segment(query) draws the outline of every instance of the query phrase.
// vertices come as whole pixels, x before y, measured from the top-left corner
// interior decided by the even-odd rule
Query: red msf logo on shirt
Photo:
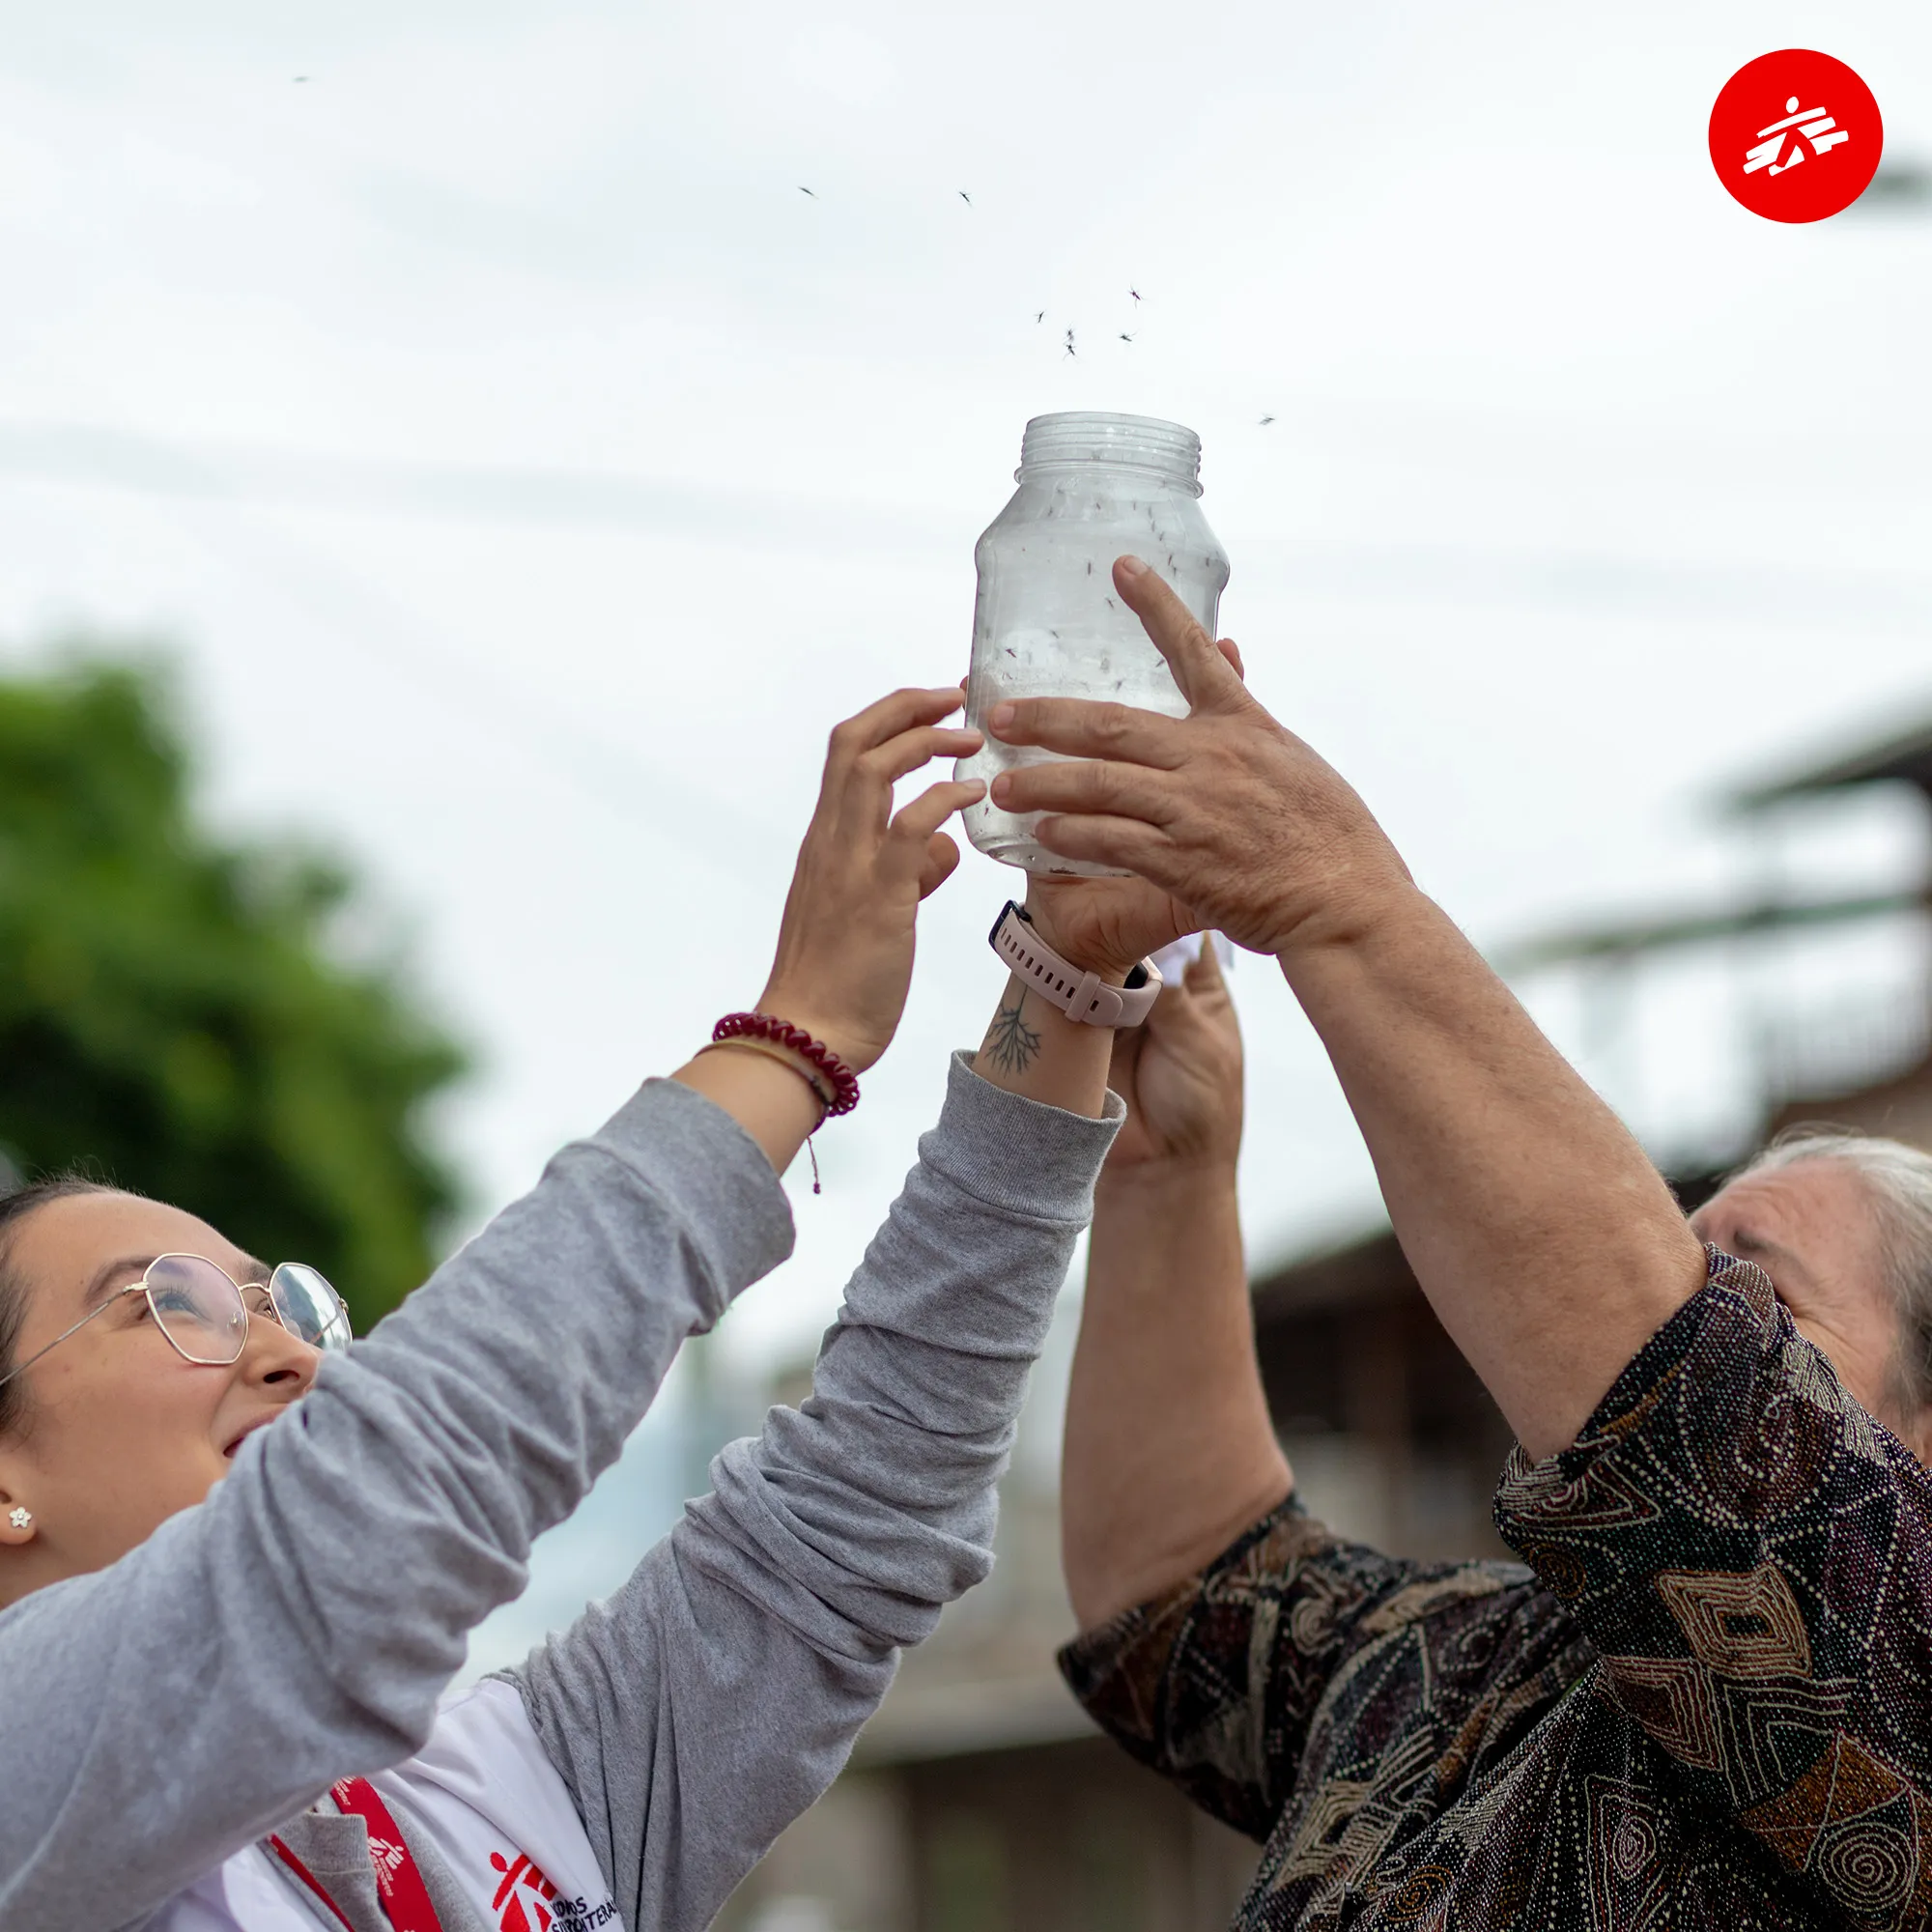
[[[585,1896],[559,1895],[555,1887],[525,1854],[491,1853],[491,1864],[499,1876],[492,1905],[497,1916],[498,1932],[594,1932],[618,1923],[616,1902],[607,1896],[594,1904]]]
[[[491,1864],[501,1876],[491,1904],[498,1917],[499,1932],[550,1932],[557,1918],[554,1908],[557,1889],[526,1855],[518,1853],[512,1862],[499,1853],[491,1853]]]

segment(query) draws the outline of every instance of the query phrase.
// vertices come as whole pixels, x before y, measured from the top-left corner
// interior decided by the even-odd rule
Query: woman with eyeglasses
[[[892,1039],[910,981],[916,908],[958,862],[941,824],[980,787],[938,782],[894,816],[894,781],[980,739],[946,724],[954,691],[901,691],[837,729],[757,1009],[552,1161],[540,1182],[354,1347],[333,1291],[299,1263],[247,1256],[187,1210],[85,1182],[34,1186],[0,1205],[0,1925],[12,1931],[347,1932],[698,1932],[775,1836],[832,1780],[907,1645],[989,1567],[995,1491],[1026,1379],[1121,1111],[1104,1087],[1111,1038],[1159,985],[1135,963],[1188,923],[1175,903],[1129,880],[1057,882],[1002,918],[995,946],[1015,971],[979,1055],[955,1057],[944,1110],[822,1347],[812,1399],[717,1459],[713,1486],[616,1593],[504,1675],[446,1697],[471,1627],[520,1589],[531,1540],[570,1513],[644,1411],[678,1346],[787,1254],[792,1225],[778,1176]],[[664,908],[699,955],[703,908]]]

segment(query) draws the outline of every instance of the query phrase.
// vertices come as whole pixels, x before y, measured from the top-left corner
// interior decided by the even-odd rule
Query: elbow
[[[1070,1521],[1064,1521],[1062,1539],[1063,1573],[1067,1598],[1079,1634],[1084,1636],[1152,1597],[1186,1573],[1178,1570],[1144,1549],[1136,1551],[1117,1537],[1082,1531]]]
[[[1122,1600],[1119,1592],[1109,1587],[1108,1579],[1101,1576],[1077,1575],[1069,1569],[1066,1579],[1068,1601],[1072,1610],[1078,1634],[1085,1636],[1104,1626],[1133,1604]]]
[[[1149,1525],[1145,1509],[1128,1519],[1084,1521],[1071,1511],[1063,1520],[1063,1570],[1070,1605],[1083,1634],[1193,1581],[1236,1542],[1286,1502],[1293,1491],[1292,1471],[1277,1451],[1246,1480],[1230,1486],[1213,1507],[1188,1511],[1160,1527]]]

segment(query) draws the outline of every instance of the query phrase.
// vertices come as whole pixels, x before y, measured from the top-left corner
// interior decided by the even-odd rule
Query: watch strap
[[[1093,972],[1073,966],[1039,937],[1024,908],[1009,899],[989,934],[989,944],[1017,979],[1077,1022],[1114,1029],[1136,1027],[1146,1019],[1163,987],[1162,976],[1150,958],[1134,966],[1124,986],[1115,987]]]

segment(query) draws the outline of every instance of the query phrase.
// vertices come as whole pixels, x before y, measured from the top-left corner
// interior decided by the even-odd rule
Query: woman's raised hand
[[[980,781],[936,782],[894,815],[893,784],[936,757],[968,756],[981,746],[979,730],[940,723],[964,703],[960,688],[898,690],[833,729],[817,806],[802,844],[782,918],[774,965],[757,1009],[805,1029],[839,1056],[856,1073],[881,1057],[899,1022],[912,976],[917,905],[952,873],[960,859],[957,845],[940,827],[955,810],[978,800],[984,788]]]
[[[1117,704],[1059,698],[1012,699],[996,707],[987,722],[992,734],[1006,744],[1044,747],[1070,759],[1012,769],[994,780],[994,801],[1011,812],[1045,811],[1035,836],[1057,854],[1126,867],[1252,951],[1280,954],[1362,929],[1393,896],[1412,892],[1407,870],[1357,794],[1313,750],[1277,723],[1246,691],[1232,645],[1217,646],[1159,576],[1137,558],[1123,557],[1114,566],[1115,584],[1164,655],[1191,710],[1180,721]]]
[[[1243,1052],[1237,1017],[1210,934],[1180,980],[1163,989],[1144,1025],[1116,1034],[1109,1085],[1127,1103],[1127,1116],[1109,1153],[1107,1168],[1114,1172],[1153,1162],[1233,1168],[1239,1151],[1243,1114]]]

